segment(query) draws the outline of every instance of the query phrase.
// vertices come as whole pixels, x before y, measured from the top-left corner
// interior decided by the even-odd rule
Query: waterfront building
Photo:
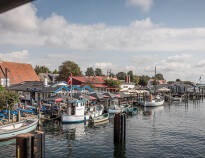
[[[29,64],[22,63],[8,62],[1,61],[0,64],[0,85],[5,86],[3,87],[9,86],[14,84],[18,84],[25,81],[40,81],[37,75],[31,65]]]

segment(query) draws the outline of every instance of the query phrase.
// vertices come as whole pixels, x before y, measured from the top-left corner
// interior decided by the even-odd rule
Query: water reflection
[[[115,144],[114,147],[113,157],[116,158],[126,158],[126,144]]]
[[[63,124],[62,126],[64,134],[66,134],[67,138],[68,139],[69,139],[73,140],[78,139],[84,136],[85,136],[85,125],[82,123],[78,123],[80,124]]]

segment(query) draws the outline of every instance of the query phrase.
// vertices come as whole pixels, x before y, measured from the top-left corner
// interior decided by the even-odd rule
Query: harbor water
[[[104,124],[93,127],[88,127],[83,124],[63,125],[59,122],[45,121],[42,128],[45,132],[46,136],[45,144],[46,158],[113,158],[133,158],[137,157],[142,158],[173,158],[177,157],[181,158],[185,157],[194,158],[198,158],[205,157],[205,103],[196,103],[190,102],[187,106],[184,103],[168,105],[156,108],[151,108],[141,109],[138,115],[127,118],[126,143],[127,144],[115,146],[113,142],[113,120]],[[11,140],[7,142],[0,142],[0,158],[11,158],[15,157],[15,140]]]

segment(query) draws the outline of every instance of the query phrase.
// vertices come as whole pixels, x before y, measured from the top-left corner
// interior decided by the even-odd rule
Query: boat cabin
[[[75,115],[80,116],[84,115],[85,111],[85,109],[86,101],[82,100],[73,100],[69,102],[68,109],[68,114],[71,115]]]

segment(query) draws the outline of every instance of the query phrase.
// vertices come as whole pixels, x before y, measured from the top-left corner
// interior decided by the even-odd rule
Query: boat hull
[[[94,118],[94,123],[96,124],[97,123],[104,122],[109,120],[109,113],[105,114],[101,116]]]
[[[35,130],[38,124],[38,120],[37,118],[34,122],[27,126],[14,130],[9,131],[2,133],[0,133],[0,141],[2,141],[10,139],[15,138],[17,135],[22,134],[28,133]]]
[[[164,104],[164,100],[157,102],[146,102],[145,101],[144,106],[149,107],[153,107],[162,106]]]
[[[87,114],[86,116],[82,115],[77,116],[75,115],[62,115],[61,120],[62,118],[62,123],[71,123],[69,124],[76,123],[81,123],[85,121],[85,120],[88,121],[89,120],[89,116]]]

